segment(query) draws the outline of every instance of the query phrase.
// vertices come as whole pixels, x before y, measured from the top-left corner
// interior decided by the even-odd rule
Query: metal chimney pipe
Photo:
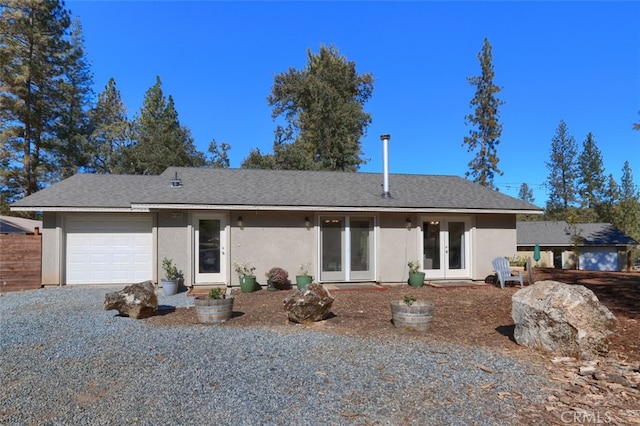
[[[390,139],[390,134],[384,134],[379,137],[383,143],[383,195],[382,193],[383,198],[391,198],[389,186],[389,174],[388,151],[388,142]]]

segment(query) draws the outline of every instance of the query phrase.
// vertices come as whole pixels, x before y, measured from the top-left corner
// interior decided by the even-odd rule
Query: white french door
[[[320,281],[365,281],[374,279],[374,218],[357,216],[330,216],[332,217],[320,217]]]
[[[193,233],[194,273],[194,280],[196,284],[215,283],[226,283],[228,274],[227,269],[227,252],[226,248],[227,242],[227,221],[225,215],[217,214],[202,213],[200,214],[194,214],[192,218]]]
[[[470,278],[470,218],[442,217],[425,217],[421,220],[423,236],[422,241],[422,266],[426,278],[435,279],[460,278]]]

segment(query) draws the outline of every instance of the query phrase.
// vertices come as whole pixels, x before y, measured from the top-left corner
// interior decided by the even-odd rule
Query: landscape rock
[[[109,310],[116,309],[122,315],[137,319],[147,318],[156,314],[158,307],[158,301],[154,286],[150,280],[144,282],[126,286],[122,291],[107,293],[105,297],[104,306],[105,310]]]
[[[608,336],[614,332],[617,326],[617,319],[598,299],[592,291],[581,285],[569,285],[555,281],[540,281],[515,293],[512,298],[512,316],[515,323],[514,338],[518,344],[541,350],[548,353],[588,360],[607,353],[609,346]]]
[[[329,311],[334,300],[326,288],[319,284],[313,283],[306,286],[283,300],[284,309],[288,316],[289,320],[298,323],[313,322],[322,320]]]

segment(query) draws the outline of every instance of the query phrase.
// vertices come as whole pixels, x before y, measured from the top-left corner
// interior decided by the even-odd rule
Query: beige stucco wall
[[[208,211],[209,213],[222,215],[226,221],[227,284],[238,287],[239,281],[233,267],[234,261],[243,262],[250,261],[256,268],[255,273],[260,284],[266,285],[265,273],[275,265],[287,270],[293,283],[301,263],[309,264],[312,276],[318,278],[318,220],[320,212],[255,211],[240,211],[220,212]],[[372,214],[375,218],[376,281],[386,283],[405,282],[408,278],[407,262],[412,259],[421,259],[421,232],[418,215],[403,213]],[[163,257],[171,258],[184,274],[186,285],[194,284],[193,267],[194,248],[192,240],[194,212],[168,210],[150,214],[154,219],[154,244],[155,282],[163,277],[162,262]],[[515,215],[483,214],[471,216],[471,278],[481,280],[492,272],[491,260],[498,256],[513,256],[516,252],[516,238]],[[63,227],[65,215],[70,214],[45,212],[43,219],[43,246],[42,277],[44,285],[56,285],[64,282],[64,236]],[[309,218],[311,226],[306,226],[304,218]],[[238,216],[242,216],[242,227],[238,222]],[[411,220],[411,226],[407,224],[406,218]],[[350,213],[336,213],[330,214],[341,215]]]
[[[378,267],[377,271],[378,281],[384,283],[391,283],[406,282],[408,279],[408,260],[421,259],[420,246],[421,231],[417,226],[417,216],[404,213],[387,213],[379,215],[378,226],[378,240],[377,251]],[[409,227],[406,221],[408,217],[411,221],[411,226]]]
[[[482,280],[487,276],[493,273],[493,269],[491,263],[494,258],[499,257],[510,257],[516,255],[517,251],[516,220],[516,215],[488,214],[478,214],[475,219],[475,227],[472,238],[472,253],[473,261],[472,278],[476,280]]]
[[[61,213],[49,212],[43,212],[42,239],[42,284],[46,286],[59,285],[62,283],[62,256],[63,252],[62,233],[61,225],[62,217]]]
[[[295,285],[295,276],[298,272],[300,264],[310,264],[312,276],[317,279],[317,219],[312,212],[258,211],[231,211],[230,216],[230,244],[229,257],[231,286],[239,286],[239,279],[233,268],[235,260],[242,263],[250,261],[256,269],[255,273],[258,283],[266,285],[266,272],[273,267],[281,267],[288,271],[290,279]],[[305,220],[308,216],[310,220],[310,227],[305,227]],[[242,216],[242,227],[238,226],[238,216]]]
[[[191,242],[189,223],[189,212],[185,211],[162,211],[153,214],[157,216],[157,241],[156,252],[154,260],[156,267],[154,281],[159,283],[162,278],[165,278],[165,274],[162,268],[162,262],[165,257],[171,259],[178,269],[184,276],[184,283],[188,284],[192,283],[191,250],[190,246]]]

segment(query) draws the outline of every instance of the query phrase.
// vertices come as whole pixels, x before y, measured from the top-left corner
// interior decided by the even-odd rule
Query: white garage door
[[[89,218],[72,217],[66,221],[66,284],[129,284],[152,279],[152,218],[147,216],[126,216],[114,215],[110,217],[105,216]]]
[[[580,255],[579,262],[579,269],[583,270],[604,271],[618,271],[618,251],[614,248],[589,248],[587,249],[583,249]]]

